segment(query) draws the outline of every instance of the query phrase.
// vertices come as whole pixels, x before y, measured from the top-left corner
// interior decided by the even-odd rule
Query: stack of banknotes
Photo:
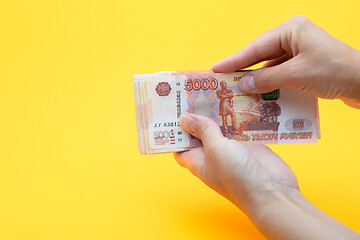
[[[320,136],[318,106],[317,99],[293,89],[279,89],[269,93],[261,94],[249,94],[242,92],[239,86],[239,81],[246,71],[230,73],[214,73],[210,71],[176,71],[172,72],[161,72],[153,74],[141,74],[135,75],[133,80],[136,114],[138,147],[141,154],[149,154],[184,151],[201,145],[201,141],[185,132],[179,125],[180,117],[188,113],[194,113],[210,117],[216,121],[225,137],[246,143],[269,144],[296,143],[314,143]]]

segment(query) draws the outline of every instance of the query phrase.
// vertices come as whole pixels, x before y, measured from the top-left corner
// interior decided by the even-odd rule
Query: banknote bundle
[[[242,71],[231,73],[214,73],[210,71],[176,71],[172,72],[161,72],[153,74],[135,74],[133,83],[135,100],[137,131],[138,147],[141,154],[149,154],[184,151],[201,145],[201,141],[185,132],[179,125],[180,117],[188,113],[194,113],[210,117],[216,121],[225,137],[247,143],[273,144],[292,143],[314,143],[320,137],[317,99],[293,89],[279,89],[269,93],[261,94],[248,94],[241,91],[239,85],[239,81],[246,72]]]

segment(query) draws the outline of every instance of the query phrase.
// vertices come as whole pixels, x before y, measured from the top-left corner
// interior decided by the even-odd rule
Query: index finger
[[[276,27],[267,31],[251,42],[242,49],[236,53],[223,59],[211,67],[214,72],[231,72],[248,67],[260,62],[281,57],[287,54],[291,53],[291,47],[288,41],[288,37],[282,33],[284,23]]]

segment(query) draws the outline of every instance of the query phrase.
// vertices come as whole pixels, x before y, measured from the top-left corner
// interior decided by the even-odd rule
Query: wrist
[[[305,207],[310,204],[299,191],[299,190],[291,187],[285,186],[279,186],[267,190],[253,199],[252,204],[249,211],[245,211],[247,215],[254,224],[260,229],[261,229],[263,225],[268,225],[269,221],[273,221],[276,217],[284,214],[284,211],[288,211],[285,209],[295,209],[299,210]]]
[[[269,191],[260,198],[256,200],[253,210],[247,213],[249,218],[258,229],[261,232],[265,235],[267,239],[356,239],[360,236],[352,230],[318,209],[303,197],[301,193],[295,188],[291,188],[284,186],[279,187],[279,188]]]

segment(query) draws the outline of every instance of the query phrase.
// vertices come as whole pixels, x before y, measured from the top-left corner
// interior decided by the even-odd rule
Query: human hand
[[[267,147],[263,145],[245,145],[235,140],[230,140],[224,137],[217,123],[212,119],[202,116],[193,114],[189,114],[180,120],[180,124],[183,129],[192,135],[202,140],[203,146],[192,149],[190,151],[173,154],[175,158],[180,165],[187,168],[207,185],[231,201],[249,216],[254,216],[261,207],[268,202],[268,196],[271,192],[298,191],[299,189],[296,177],[284,161],[271,150]]]
[[[267,147],[263,145],[245,145],[235,140],[229,140],[223,136],[219,127],[215,121],[207,117],[193,114],[189,114],[180,120],[181,127],[190,134],[202,140],[203,146],[192,149],[186,152],[174,153],[174,157],[180,165],[187,168],[207,185],[228,199],[244,212],[261,232],[269,239],[285,240],[290,239],[360,239],[358,234],[318,209],[305,199],[300,193],[296,177],[284,161]]]
[[[211,67],[214,72],[231,72],[242,69],[263,61],[267,61],[262,68],[247,73],[240,81],[240,87],[243,91],[251,93],[260,93],[269,92],[278,88],[295,88],[300,90],[313,96],[328,99],[341,99],[348,105],[356,108],[360,108],[360,53],[356,50],[330,35],[303,16],[294,16],[287,21],[261,35],[235,54],[225,58]]]

